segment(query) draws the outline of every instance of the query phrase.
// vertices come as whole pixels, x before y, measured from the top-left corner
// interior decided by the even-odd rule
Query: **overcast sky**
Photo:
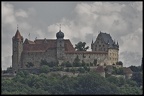
[[[40,39],[45,39],[43,38],[52,39],[56,39],[56,34],[59,30],[59,24],[62,24],[61,29],[65,35],[64,39],[70,39],[74,47],[79,41],[86,42],[89,47],[93,38],[94,42],[97,36],[100,31],[105,32],[110,34],[114,40],[119,42],[119,61],[123,62],[124,66],[128,66],[133,65],[137,66],[141,64],[141,60],[143,55],[143,46],[142,42],[143,38],[142,21],[142,6],[143,8],[142,2],[2,2],[2,59],[2,69],[6,69],[7,67],[12,66],[12,38],[15,34],[17,29],[17,25],[18,23],[18,28],[20,32],[23,37],[29,39],[28,35],[30,32],[30,40],[35,40],[35,38]],[[89,51],[92,49],[90,47]]]

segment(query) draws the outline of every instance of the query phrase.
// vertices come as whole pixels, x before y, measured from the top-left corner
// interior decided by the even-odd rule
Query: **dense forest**
[[[35,74],[31,74],[27,71],[20,71],[15,77],[11,79],[6,79],[2,78],[2,82],[1,89],[2,94],[138,94],[142,94],[142,89],[139,85],[138,82],[142,82],[142,79],[141,81],[137,81],[133,79],[125,79],[121,77],[117,78],[118,77],[109,76],[105,78],[94,72],[88,72],[80,74],[77,76],[76,77],[62,76],[58,74],[54,74],[49,75],[45,73]]]

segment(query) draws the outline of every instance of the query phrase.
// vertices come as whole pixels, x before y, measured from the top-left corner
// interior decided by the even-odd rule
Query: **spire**
[[[113,43],[114,43],[115,46],[115,39]]]
[[[92,40],[92,45],[93,43],[93,38]]]
[[[30,41],[30,32],[28,35]]]
[[[17,25],[17,31],[18,29],[18,23]]]
[[[15,36],[12,38],[20,40],[23,39],[23,38],[20,33],[18,29],[18,23],[17,26],[17,30]]]

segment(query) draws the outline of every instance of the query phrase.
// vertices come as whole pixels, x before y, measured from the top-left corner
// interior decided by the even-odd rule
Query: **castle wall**
[[[110,49],[109,48],[108,53],[109,64],[116,64],[117,61],[118,63],[118,49]]]
[[[41,60],[46,60],[48,62],[56,62],[56,50],[54,49],[50,49],[52,50],[48,50],[45,52],[33,52],[23,53],[22,60],[22,64],[23,66],[21,67],[26,68],[27,61],[28,62],[29,62],[33,63],[35,68],[40,66]]]
[[[95,58],[96,60],[97,58],[97,64],[103,65],[103,64],[108,62],[107,59],[108,55],[106,54],[93,54],[89,53],[91,54],[87,53],[79,53],[71,54],[67,53],[65,59],[66,57],[65,61],[69,61],[69,62],[73,63],[74,59],[78,56],[78,57],[82,63],[83,60],[85,63],[93,63]]]

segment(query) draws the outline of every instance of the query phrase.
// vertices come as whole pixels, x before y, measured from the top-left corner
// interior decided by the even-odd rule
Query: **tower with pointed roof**
[[[13,72],[16,73],[21,66],[21,54],[23,50],[23,38],[20,33],[18,29],[18,27],[15,35],[14,37],[13,35],[12,42],[12,64]]]

